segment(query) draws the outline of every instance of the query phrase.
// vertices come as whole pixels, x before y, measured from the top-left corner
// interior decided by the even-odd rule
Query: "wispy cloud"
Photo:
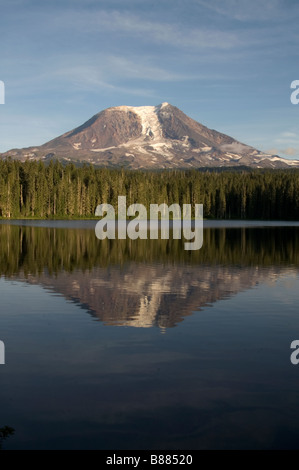
[[[273,155],[277,155],[288,158],[291,157],[295,157],[296,160],[299,156],[299,147],[295,148],[293,147],[283,148],[275,147],[273,148],[272,148],[265,150],[265,153]]]
[[[180,72],[173,66],[168,64],[162,67],[155,64],[155,58],[151,57],[134,55],[129,57],[100,53],[89,56],[82,54],[65,54],[49,56],[47,61],[41,63],[37,58],[35,61],[31,60],[29,66],[23,63],[21,80],[17,77],[13,77],[9,82],[9,87],[15,95],[22,95],[25,88],[27,94],[45,92],[52,92],[56,89],[68,91],[68,94],[71,90],[92,91],[98,92],[102,90],[139,96],[155,96],[156,94],[151,87],[152,84],[203,80],[208,83],[212,79],[233,81],[237,78],[232,74],[220,74],[216,71],[191,71],[186,66],[184,71]]]
[[[101,55],[99,62],[102,64],[97,68],[97,73],[100,73],[111,78],[116,76],[120,76],[124,79],[138,79],[152,81],[177,81],[195,78],[198,76],[193,76],[187,73],[183,73],[165,67],[161,67],[154,64],[152,59],[146,56],[141,59],[140,56],[134,56],[130,58],[122,56],[110,55]]]
[[[299,137],[295,132],[285,131],[280,134],[281,136],[281,138],[287,138],[285,139],[294,138],[296,139],[299,138]]]
[[[125,34],[126,36],[137,37],[141,40],[153,42],[157,44],[164,44],[179,47],[207,48],[210,49],[216,48],[223,49],[231,48],[237,45],[239,40],[235,33],[207,27],[199,28],[183,28],[180,22],[176,24],[164,22],[146,20],[141,16],[127,12],[101,10],[96,12],[85,11],[77,12],[72,12],[71,17],[63,15],[54,19],[54,23],[59,29],[63,27],[71,27],[82,32],[100,32],[107,31],[118,35]]]
[[[298,155],[299,153],[299,148],[287,147],[289,148],[283,149],[282,148],[282,153],[286,155],[293,156]]]
[[[272,140],[276,147],[271,148],[266,152],[276,154],[287,157],[292,157],[299,158],[299,134],[291,130],[292,131],[284,131],[278,134],[275,139]]]
[[[297,7],[296,2],[292,2],[280,0],[251,0],[250,2],[247,0],[196,0],[197,3],[207,9],[211,10],[215,13],[224,17],[242,22],[251,21],[268,21],[286,18],[293,14]]]
[[[55,14],[44,26],[45,29],[49,28],[48,34],[59,35],[61,31],[74,37],[83,44],[88,40],[91,44],[91,51],[98,45],[101,50],[106,49],[111,51],[116,48],[128,48],[158,55],[179,53],[181,61],[185,62],[183,55],[190,56],[198,53],[197,61],[218,61],[223,62],[237,60],[244,61],[248,55],[251,60],[259,56],[275,57],[281,53],[285,53],[285,47],[295,48],[298,41],[298,32],[297,23],[293,21],[294,12],[299,13],[299,8],[294,10],[282,7],[280,0],[254,0],[248,3],[243,0],[233,0],[219,1],[193,0],[199,3],[202,11],[207,10],[214,11],[217,17],[209,21],[207,15],[199,16],[200,20],[197,25],[186,22],[183,18],[178,17],[175,21],[167,20],[125,10],[95,9],[75,9],[71,11],[62,10],[60,15]],[[223,14],[229,19],[252,20],[245,28],[239,25],[232,27],[229,21],[218,21]],[[274,30],[269,27],[268,20],[270,17],[277,20]],[[278,22],[285,16],[288,20],[288,31],[286,35],[285,25]],[[263,16],[267,22],[259,25],[255,20],[256,15],[260,20]],[[106,41],[109,36],[111,42]]]
[[[287,131],[285,132],[281,132],[275,139],[275,143],[287,145],[291,147],[290,143],[291,144],[294,144],[299,146],[299,134],[294,132]]]

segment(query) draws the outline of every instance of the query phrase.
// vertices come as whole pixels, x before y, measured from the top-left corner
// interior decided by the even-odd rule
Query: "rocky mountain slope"
[[[190,118],[180,110],[168,103],[163,103],[157,106],[146,106],[138,107],[124,106],[109,108],[98,113],[82,125],[38,147],[32,147],[24,149],[14,149],[2,154],[2,157],[12,157],[23,161],[41,159],[46,161],[54,158],[65,161],[86,162],[102,166],[115,167],[126,167],[135,169],[221,167],[226,166],[247,166],[255,168],[278,168],[299,167],[299,160],[287,160],[275,155],[269,155],[237,141],[231,137],[210,129]]]

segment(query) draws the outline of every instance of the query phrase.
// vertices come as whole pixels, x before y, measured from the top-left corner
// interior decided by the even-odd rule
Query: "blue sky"
[[[0,105],[0,151],[41,144],[79,125],[101,110],[111,106],[128,105],[136,106],[153,105],[166,101],[176,106],[201,123],[264,151],[271,151],[290,158],[299,158],[299,105],[290,104],[291,82],[299,79],[299,0],[158,0],[103,0],[0,0],[0,33],[1,43],[0,78],[5,84],[5,104]]]

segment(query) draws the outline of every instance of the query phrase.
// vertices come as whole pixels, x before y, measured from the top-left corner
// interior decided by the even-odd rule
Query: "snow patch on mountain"
[[[129,108],[138,115],[141,120],[142,126],[142,135],[146,137],[151,137],[156,140],[162,137],[162,132],[160,123],[157,114],[157,106],[145,106],[143,107],[135,107]]]
[[[75,143],[74,142],[73,147],[75,150],[79,150],[81,146],[81,142],[77,142],[79,143]]]

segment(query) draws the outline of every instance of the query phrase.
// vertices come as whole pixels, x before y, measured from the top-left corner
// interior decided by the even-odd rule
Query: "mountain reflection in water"
[[[1,299],[0,338],[5,344],[5,365],[0,366],[1,427],[8,425],[16,431],[3,441],[3,449],[170,449],[262,449],[299,448],[299,369],[290,362],[290,343],[299,336],[298,302],[299,298],[299,226],[243,226],[204,228],[203,246],[199,251],[185,252],[182,240],[97,240],[94,230],[95,222],[62,222],[46,221],[27,223],[0,223],[0,293]]]
[[[183,240],[98,240],[93,230],[7,225],[0,225],[0,273],[8,278],[38,285],[63,295],[66,299],[77,303],[95,318],[107,324],[140,327],[158,326],[162,329],[175,326],[188,315],[218,301],[265,282],[272,283],[282,274],[297,272],[299,259],[299,227],[237,228],[205,229],[203,247],[197,251],[184,251]]]

